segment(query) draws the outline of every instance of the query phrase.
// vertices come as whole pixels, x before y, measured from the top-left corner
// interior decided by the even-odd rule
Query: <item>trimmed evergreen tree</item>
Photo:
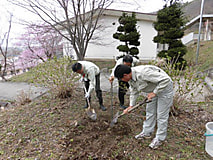
[[[170,2],[170,6],[165,5],[162,10],[158,11],[157,16],[157,20],[154,24],[154,28],[158,31],[157,37],[156,35],[153,40],[156,43],[164,44],[168,44],[168,50],[163,50],[158,53],[158,57],[162,57],[167,58],[167,56],[171,57],[174,60],[173,63],[176,64],[176,67],[179,66],[178,68],[186,65],[186,61],[182,58],[186,53],[187,52],[186,47],[181,41],[181,39],[184,35],[184,26],[186,22],[182,11],[181,4],[176,2],[177,1],[173,2],[172,0]]]
[[[119,17],[118,21],[120,25],[117,28],[117,32],[113,34],[113,38],[120,40],[122,42],[124,42],[125,43],[118,46],[117,45],[117,50],[118,48],[119,52],[123,52],[123,55],[119,56],[121,57],[125,55],[125,54],[129,54],[133,56],[135,56],[139,53],[139,49],[136,47],[140,45],[139,39],[140,37],[139,31],[137,31],[137,21],[135,13],[131,13],[133,14],[130,16],[126,13],[123,13],[121,17]]]

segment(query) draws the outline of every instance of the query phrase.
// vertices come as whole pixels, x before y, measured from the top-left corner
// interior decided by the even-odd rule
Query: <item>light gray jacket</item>
[[[152,92],[156,94],[160,93],[160,92],[166,88],[168,84],[172,81],[170,77],[167,75],[168,74],[158,67],[150,65],[139,65],[141,66],[133,67],[131,68],[132,72],[132,78],[129,82],[130,86],[130,106],[131,106],[135,105],[139,92],[151,93]]]
[[[84,72],[82,75],[82,77],[87,79],[90,80],[90,84],[89,87],[88,92],[90,95],[92,91],[95,87],[96,82],[95,77],[96,75],[100,74],[100,70],[98,66],[91,62],[87,61],[78,61],[78,63],[82,64],[83,68],[83,72]]]

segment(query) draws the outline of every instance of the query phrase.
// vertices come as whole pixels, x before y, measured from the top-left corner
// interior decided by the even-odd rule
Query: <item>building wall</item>
[[[94,58],[101,59],[115,59],[117,55],[122,55],[122,52],[120,52],[115,48],[120,44],[125,44],[121,42],[120,41],[113,38],[113,34],[117,31],[117,27],[119,26],[118,19],[118,17],[114,17],[104,16],[98,23],[102,24],[102,28],[98,30],[97,31],[94,35],[95,39],[90,42],[85,58],[91,58],[96,59]],[[154,36],[158,34],[157,33],[156,31],[153,27],[152,22],[144,21],[139,21],[137,22],[138,30],[141,34],[140,39],[140,43],[141,43],[139,47],[139,55],[138,55],[141,60],[152,60],[156,58],[157,48],[157,44],[152,41]]]
[[[157,54],[157,43],[155,43],[153,42],[153,38],[157,35],[157,31],[155,30],[153,26],[153,22],[142,21],[138,22],[138,23],[140,27],[141,38],[140,53],[140,58],[143,60],[152,60],[156,58]]]
[[[105,15],[99,20],[99,24],[102,26],[96,30],[93,36],[93,38],[90,42],[85,56],[85,59],[115,59],[118,55],[122,55],[121,51],[120,53],[116,47],[120,44],[125,44],[121,42],[120,41],[113,38],[113,34],[117,31],[117,27],[119,26],[118,18],[120,18],[117,16],[111,16]],[[140,39],[140,46],[138,46],[139,50],[139,58],[146,61],[148,60],[152,60],[156,58],[157,50],[157,44],[152,41],[155,35],[156,36],[157,35],[157,31],[155,30],[153,26],[153,22],[149,21],[144,21],[140,20],[137,22],[138,30],[141,34]],[[64,56],[65,54],[65,49],[67,53],[71,53],[76,60],[77,56],[75,54],[74,50],[70,47],[68,43],[64,42]],[[121,13],[120,17],[122,14],[122,11]],[[137,14],[136,17],[137,19]]]
[[[115,57],[115,56],[119,55],[119,54],[116,48],[119,43],[118,44],[118,40],[117,40],[112,37],[115,32],[118,25],[117,19],[116,18],[112,18],[108,16],[102,16],[104,17],[99,20],[100,28],[96,30],[93,36],[93,38],[90,42],[86,53],[85,58],[91,58],[96,59],[94,58],[101,59],[114,59]],[[115,25],[112,24],[115,23]]]

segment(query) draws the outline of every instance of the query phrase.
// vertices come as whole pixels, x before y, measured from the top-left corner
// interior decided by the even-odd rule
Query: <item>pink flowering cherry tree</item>
[[[19,60],[16,62],[18,66],[22,65],[23,69],[33,67],[42,62],[44,62],[51,59],[59,54],[62,54],[62,46],[61,42],[62,38],[58,33],[49,26],[47,25],[41,24],[43,25],[39,25],[31,24],[33,25],[29,25],[26,29],[26,32],[21,36],[19,42],[16,44],[24,50],[20,53]]]

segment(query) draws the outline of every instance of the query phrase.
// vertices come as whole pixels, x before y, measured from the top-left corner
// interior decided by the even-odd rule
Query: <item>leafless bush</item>
[[[27,93],[22,90],[18,96],[17,97],[16,101],[17,105],[20,105],[18,106],[23,105],[30,103],[31,101],[30,96],[30,92]]]
[[[53,60],[50,60],[38,66],[34,69],[34,81],[46,87],[51,90],[50,91],[51,95],[58,97],[63,98],[71,97],[73,95],[75,88],[76,74],[74,74],[69,66],[73,65],[72,64],[69,59],[65,58],[61,58],[61,59],[54,58]]]
[[[204,81],[205,75],[198,75],[198,70],[196,66],[195,67],[187,66],[182,65],[182,67],[179,67],[180,64],[178,64],[176,63],[176,59],[172,59],[171,57],[167,57],[167,63],[166,61],[159,63],[156,64],[154,61],[153,64],[157,65],[165,71],[170,76],[173,81],[174,87],[174,105],[177,109],[179,106],[183,106],[186,104],[185,103],[194,101],[195,97],[203,94],[203,88],[205,84]]]

